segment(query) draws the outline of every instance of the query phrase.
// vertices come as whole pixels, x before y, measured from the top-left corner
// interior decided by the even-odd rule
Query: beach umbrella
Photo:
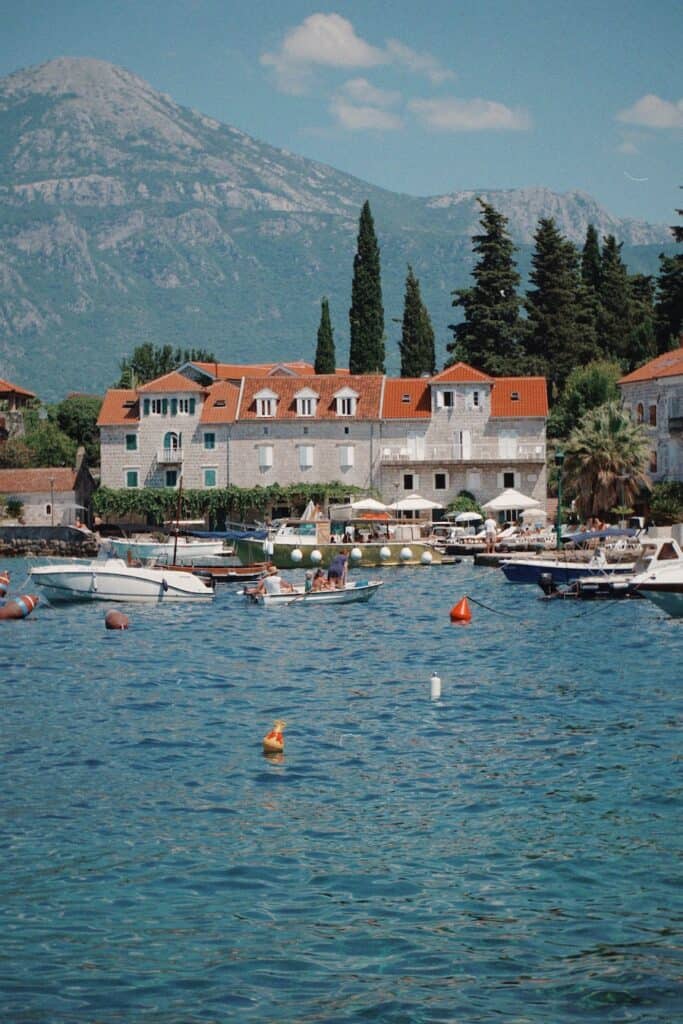
[[[454,516],[454,522],[458,524],[464,524],[471,523],[483,520],[483,518],[479,513],[472,511],[463,511]]]
[[[528,508],[523,510],[522,509],[521,517],[524,522],[535,522],[545,520],[548,518],[548,513],[543,508]]]
[[[404,498],[398,500],[387,507],[393,511],[428,511],[437,508],[442,508],[443,506],[437,503],[424,498],[418,494],[414,493]]]
[[[488,511],[502,511],[509,510],[522,511],[526,509],[539,508],[541,503],[535,499],[525,495],[513,488],[508,488],[496,497],[483,504],[482,508]]]
[[[372,498],[364,498],[351,502],[351,508],[353,511],[366,512],[384,512],[387,510],[387,506],[383,503]]]

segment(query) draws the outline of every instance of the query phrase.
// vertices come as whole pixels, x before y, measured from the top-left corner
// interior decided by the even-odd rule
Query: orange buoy
[[[129,618],[123,613],[116,610],[109,610],[105,616],[105,627],[110,630],[124,630],[128,628],[129,624]]]
[[[277,720],[269,733],[263,738],[263,748],[265,753],[281,753],[284,749],[284,744],[283,731],[287,723],[281,720]]]
[[[22,595],[4,603],[0,608],[0,620],[20,619],[28,617],[39,603],[39,597],[36,595]]]
[[[469,622],[472,618],[472,614],[466,597],[464,597],[450,610],[450,619],[454,622]]]

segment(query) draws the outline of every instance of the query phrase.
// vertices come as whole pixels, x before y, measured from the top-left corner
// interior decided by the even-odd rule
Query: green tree
[[[414,274],[412,268],[409,264],[405,286],[404,309],[402,324],[402,335],[399,347],[401,358],[401,377],[419,377],[423,374],[433,375],[436,369],[434,333],[428,311],[422,300],[419,281]]]
[[[450,363],[463,360],[488,373],[520,372],[518,368],[520,322],[519,317],[520,301],[517,294],[520,279],[513,257],[515,248],[506,230],[507,219],[482,199],[477,198],[483,212],[480,221],[482,233],[472,237],[473,249],[479,258],[473,270],[474,283],[472,287],[454,291],[453,306],[463,308],[464,322],[448,326],[455,338],[446,348],[452,356]]]
[[[150,341],[136,347],[130,359],[124,359],[120,364],[121,375],[118,382],[115,386],[121,388],[134,388],[172,371],[188,361],[216,362],[214,354],[204,349],[175,349],[170,345],[156,347]]]
[[[328,298],[323,297],[321,304],[321,316],[317,336],[317,343],[314,367],[316,374],[334,374],[336,369],[336,356],[329,310]]]
[[[623,375],[619,363],[602,360],[596,360],[584,366],[576,366],[568,376],[561,396],[549,415],[547,426],[548,437],[566,439],[583,420],[588,412],[608,402],[619,402],[620,396],[617,380]]]
[[[614,506],[623,504],[633,504],[643,487],[649,486],[646,468],[648,460],[649,444],[645,427],[634,422],[618,402],[609,402],[588,412],[583,421],[572,433],[565,448],[564,477],[569,495],[573,493],[578,512],[582,517],[597,516],[604,517]]]
[[[77,444],[60,429],[57,424],[50,419],[46,419],[33,428],[27,431],[24,440],[31,453],[31,465],[35,467],[48,467],[73,466],[75,462]]]
[[[581,275],[585,285],[596,293],[600,291],[601,277],[601,258],[599,238],[598,233],[593,224],[589,224],[587,230],[586,237],[581,255]]]
[[[604,241],[601,257],[602,261],[602,271],[599,295],[600,302],[598,314],[598,334],[599,342],[605,356],[609,359],[619,359],[625,366],[628,360],[628,349],[633,323],[631,293],[628,271],[621,258],[622,243],[617,243],[614,235],[608,235]]]
[[[22,438],[10,438],[4,443],[0,445],[0,468],[26,468],[31,466],[31,454],[30,450],[25,442]]]
[[[102,403],[102,397],[87,395],[71,395],[56,406],[55,415],[57,424],[61,430],[79,446],[84,446],[89,466],[99,465],[100,457],[98,418]]]
[[[367,199],[361,210],[353,274],[351,307],[349,312],[350,326],[350,345],[349,366],[350,372],[355,374],[374,373],[385,373],[384,315],[381,284],[380,255],[370,206]]]
[[[654,314],[654,322],[657,352],[662,353],[678,346],[683,328],[683,255],[666,256],[663,252],[660,256],[660,268],[656,286],[656,296]]]
[[[629,372],[653,358],[657,353],[654,304],[655,284],[653,277],[643,274],[629,275],[631,318],[631,327],[628,343],[625,369]]]

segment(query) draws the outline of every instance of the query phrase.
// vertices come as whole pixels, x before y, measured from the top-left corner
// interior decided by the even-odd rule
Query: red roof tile
[[[0,493],[5,495],[23,493],[49,493],[53,490],[56,494],[75,490],[76,472],[72,467],[50,467],[48,468],[18,469],[0,469]]]
[[[197,392],[205,390],[202,386],[193,380],[175,370],[137,388],[137,392],[146,394],[153,393],[186,392]]]
[[[343,389],[349,388],[358,393],[359,397],[355,416],[348,419],[365,420],[380,419],[380,405],[383,377],[379,375],[347,375],[342,378],[331,375],[312,375],[305,377],[271,377],[246,378],[238,416],[239,420],[263,419],[257,416],[254,397],[260,390],[270,390],[279,396],[275,420],[309,418],[297,416],[295,394],[304,388],[311,388],[319,397],[316,414],[312,419],[338,419],[333,395]]]
[[[139,403],[135,389],[111,389],[105,394],[97,422],[97,427],[108,426],[134,424],[139,421]]]
[[[398,419],[429,418],[431,414],[431,404],[430,381],[426,379],[414,378],[400,378],[398,379],[387,379],[385,383],[382,412],[382,417],[386,419]]]
[[[234,422],[236,415],[240,391],[239,387],[227,381],[218,381],[211,385],[203,405],[200,422],[215,424]]]
[[[545,377],[506,377],[494,379],[491,397],[491,416],[505,418],[534,417],[547,417],[548,413],[547,386]]]
[[[442,371],[431,379],[435,382],[493,382],[493,378],[482,372],[463,362],[457,362]]]
[[[622,384],[658,379],[659,378],[683,375],[683,345],[677,349],[664,353],[620,379],[617,383]]]
[[[302,361],[284,363],[282,362],[255,364],[232,364],[212,362],[196,362],[192,364],[217,379],[226,380],[238,380],[244,377],[259,377],[273,375],[280,375],[287,376],[287,370],[298,376],[306,376],[314,374],[314,368],[312,364]]]
[[[34,393],[20,387],[0,378],[0,393],[5,393],[10,392],[30,398],[34,398],[36,397]]]

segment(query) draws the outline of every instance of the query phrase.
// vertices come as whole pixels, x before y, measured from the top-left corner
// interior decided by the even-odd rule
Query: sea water
[[[507,583],[498,570],[457,566],[385,570],[384,585],[367,605],[265,609],[247,604],[229,585],[219,587],[212,605],[128,605],[129,631],[105,631],[103,603],[40,607],[29,620],[0,623],[1,689],[0,1019],[8,1024],[184,1024],[232,1021],[341,1022],[642,1022],[673,1022],[683,1015],[680,875],[683,622],[669,619],[645,600],[596,603],[543,600],[538,588]],[[277,717],[286,720],[284,756],[267,759],[260,742]],[[451,624],[448,611],[466,594],[474,616],[469,624]],[[25,581],[26,562],[9,563],[14,587]],[[431,672],[442,679],[441,700],[430,699]]]

